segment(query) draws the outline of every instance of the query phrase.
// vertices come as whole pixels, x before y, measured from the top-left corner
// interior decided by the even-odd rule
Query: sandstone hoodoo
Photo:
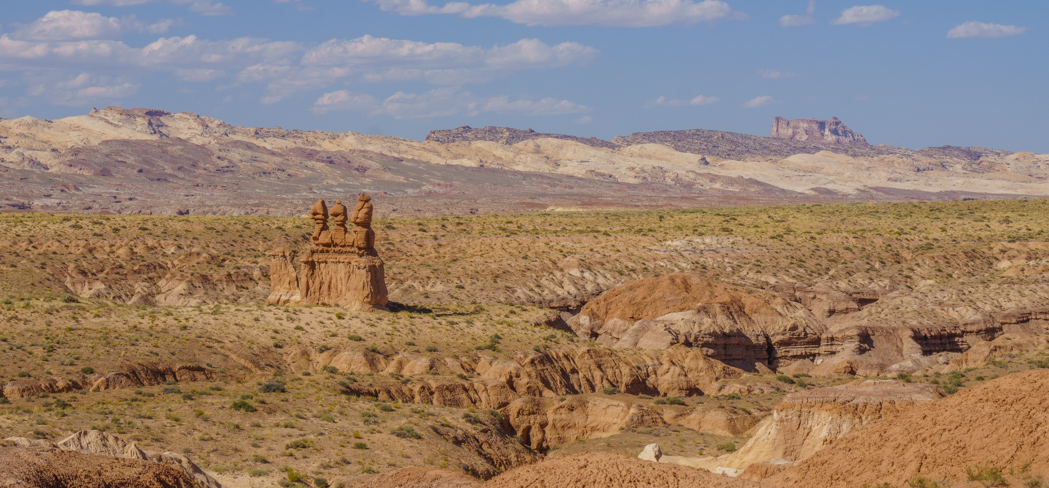
[[[796,119],[790,120],[775,116],[770,137],[776,139],[782,139],[818,143],[867,146],[867,142],[861,134],[850,129],[836,117],[829,120],[811,119]]]
[[[294,263],[294,252],[282,249],[272,252],[271,287],[267,303],[281,305],[338,305],[354,310],[386,310],[388,295],[385,279],[384,264],[374,247],[375,235],[371,227],[373,208],[370,196],[361,194],[351,214],[339,199],[330,211],[324,201],[319,199],[309,212],[315,224],[311,240],[314,246],[306,251],[300,259],[301,266],[297,273]],[[345,225],[348,220],[355,225],[351,232]],[[334,230],[328,226],[329,216],[333,220]]]

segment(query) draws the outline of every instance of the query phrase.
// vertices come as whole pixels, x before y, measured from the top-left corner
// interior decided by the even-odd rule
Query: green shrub
[[[367,444],[363,442],[355,442],[352,446],[352,448],[360,450],[363,450],[367,449]]]
[[[316,477],[314,480],[314,485],[318,488],[329,488],[330,486],[326,478],[320,477]]]
[[[966,473],[969,481],[976,481],[987,488],[1007,485],[1008,482],[1003,475],[1000,469],[989,466],[982,467],[978,466],[966,468]]]
[[[619,389],[614,387],[607,387],[603,389],[603,394],[608,395],[615,395],[620,393]]]
[[[248,402],[244,400],[238,400],[232,404],[231,409],[234,410],[246,412],[255,412],[256,408]]]
[[[403,425],[391,431],[392,434],[399,438],[421,439],[421,435],[416,432],[412,426],[407,425]]]
[[[727,452],[733,452],[737,450],[736,445],[732,442],[727,442],[720,444],[716,445],[715,448],[720,451]]]
[[[667,405],[665,404],[674,405],[679,405],[683,406],[687,404],[682,398],[678,397],[667,397],[663,398],[658,398],[653,402],[658,405]]]
[[[348,339],[352,341],[359,342],[364,340],[363,337],[357,334],[348,334]]]
[[[86,366],[81,368],[81,370],[80,370],[82,374],[89,375],[94,374],[94,371],[95,372],[93,368],[89,366]]]
[[[784,374],[780,374],[776,376],[776,379],[781,382],[792,385],[796,383],[794,379]]]
[[[918,477],[908,481],[908,486],[911,488],[947,488],[947,485],[927,478],[922,477]]]
[[[304,449],[309,448],[313,446],[312,441],[304,439],[297,439],[286,444],[285,449]]]
[[[268,380],[260,386],[260,391],[264,393],[283,393],[287,392],[285,383],[277,380]]]
[[[248,471],[249,476],[254,477],[261,477],[269,475],[269,471],[264,469],[252,469]]]
[[[296,483],[301,482],[305,479],[305,476],[301,473],[290,467],[286,469],[286,476],[288,481],[292,483]]]

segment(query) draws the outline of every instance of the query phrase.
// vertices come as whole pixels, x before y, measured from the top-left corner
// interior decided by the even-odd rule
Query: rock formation
[[[701,349],[706,356],[745,369],[753,369],[756,363],[774,366],[785,366],[793,361],[815,357],[820,343],[820,334],[826,329],[814,315],[799,304],[771,296],[758,296],[733,286],[712,282],[696,274],[678,273],[664,276],[633,281],[610,290],[584,306],[578,315],[569,320],[569,324],[579,336],[618,348],[664,349],[677,344]]]
[[[788,120],[781,117],[775,117],[770,137],[776,139],[781,139],[828,144],[834,144],[867,146],[868,144],[861,134],[851,130],[836,117],[829,120],[811,119],[800,119]]]
[[[994,467],[1006,476],[1027,477],[1032,480],[1049,475],[1049,436],[1045,433],[1049,422],[1049,411],[1044,407],[1049,400],[1049,370],[1039,369],[1011,374],[963,389],[954,395],[932,402],[915,405],[889,418],[884,418],[857,428],[834,443],[832,448],[822,450],[795,466],[787,468],[767,480],[767,485],[783,488],[815,486],[833,488],[882,485],[905,486],[917,477],[946,481],[939,486],[965,486],[967,467]],[[1017,479],[1011,486],[1023,486]]]
[[[718,465],[738,469],[746,468],[752,464],[771,461],[781,465],[790,465],[810,457],[857,427],[879,419],[893,416],[911,406],[936,400],[943,395],[931,384],[909,384],[896,381],[878,380],[862,380],[834,387],[800,391],[789,395],[775,407],[772,415],[763,420],[752,438],[736,452],[718,460]]]
[[[8,486],[9,480],[20,480],[11,486],[69,487],[120,486],[222,488],[220,484],[184,455],[172,452],[146,453],[135,444],[114,435],[96,430],[76,432],[55,444],[48,441],[15,437],[2,440],[20,450],[0,447],[0,456],[5,462],[0,464],[0,486]],[[6,467],[7,461],[15,461]]]
[[[315,245],[301,256],[301,268],[296,273],[293,251],[283,249],[272,252],[271,287],[267,303],[279,305],[318,305],[341,306],[354,310],[386,310],[388,295],[385,279],[384,264],[374,248],[375,235],[371,227],[373,208],[370,196],[361,194],[351,216],[341,201],[337,200],[330,213],[325,202],[319,199],[311,209],[310,215],[315,224],[311,241]],[[355,225],[351,233],[346,227],[347,219]],[[329,217],[333,218],[334,230],[327,225]]]

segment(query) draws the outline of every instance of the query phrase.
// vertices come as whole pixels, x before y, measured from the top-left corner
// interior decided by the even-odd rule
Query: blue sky
[[[1049,154],[1049,43],[1046,35],[1049,1],[932,0],[917,2],[678,0],[442,0],[124,0],[6,1],[0,19],[0,117],[59,118],[110,105],[196,112],[238,125],[363,132],[422,139],[430,129],[493,125],[607,138],[639,131],[700,128],[767,135],[774,116],[828,118],[836,116],[873,143],[913,147],[966,144]]]

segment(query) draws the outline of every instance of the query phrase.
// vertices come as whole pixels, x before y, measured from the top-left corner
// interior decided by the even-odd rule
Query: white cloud
[[[588,61],[593,58],[597,50],[570,41],[551,46],[535,39],[524,39],[512,44],[487,48],[451,43],[433,43],[372,37],[367,35],[356,39],[328,41],[304,52],[299,63],[267,63],[247,67],[238,76],[238,80],[244,82],[267,82],[270,97],[282,97],[300,90],[320,88],[341,79],[351,77],[356,81],[371,83],[402,81],[422,81],[437,85],[457,86],[469,83],[487,82],[520,70],[555,68]]]
[[[80,73],[76,76],[55,82],[51,76],[31,77],[30,82],[29,95],[46,97],[52,104],[71,106],[82,106],[101,101],[109,101],[121,99],[136,94],[140,85],[121,78]]]
[[[789,27],[806,25],[816,23],[816,19],[813,16],[815,8],[815,0],[809,0],[805,15],[785,15],[780,18],[778,22],[783,27]]]
[[[890,9],[882,5],[872,5],[868,6],[856,6],[843,10],[838,18],[832,20],[830,23],[834,25],[857,24],[861,26],[868,26],[876,23],[890,20],[900,15],[900,11]]]
[[[103,16],[99,14],[79,11],[63,10],[49,12],[39,19],[15,31],[13,37],[24,40],[47,41],[60,41],[86,39],[115,39],[128,32],[134,32],[158,34],[165,32],[178,21],[171,19],[167,19],[151,24],[144,23],[133,16],[121,18]]]
[[[973,21],[969,21],[954,27],[948,31],[947,38],[955,39],[956,38],[999,38],[1024,34],[1029,28],[1012,25],[992,24]]]
[[[215,2],[210,0],[166,0],[170,3],[177,5],[189,5],[189,9],[194,12],[207,16],[220,15],[230,15],[233,13],[231,8],[219,2]],[[155,2],[156,0],[73,0],[69,2],[75,5],[90,6],[96,6],[100,5],[121,7],[132,6]]]
[[[315,9],[309,6],[303,5],[302,0],[274,0],[274,3],[281,4],[287,4],[291,3],[295,5],[299,11],[311,11]]]
[[[758,73],[760,77],[766,79],[776,79],[787,78],[796,76],[796,73],[773,70],[762,69]]]
[[[102,5],[123,7],[124,6],[133,6],[152,2],[156,0],[72,0],[70,3],[74,5],[93,6]]]
[[[592,116],[586,115],[582,117],[581,117],[573,122],[575,124],[581,125],[585,125],[591,123],[593,120]]]
[[[744,103],[744,108],[755,108],[764,107],[777,101],[771,96],[758,96]]]
[[[702,95],[699,95],[689,100],[679,99],[667,99],[666,97],[662,96],[650,101],[646,102],[645,108],[650,108],[659,106],[668,107],[701,106],[718,102],[720,99],[716,97],[710,97]]]
[[[590,108],[570,101],[551,98],[536,100],[519,99],[511,101],[508,96],[481,97],[449,87],[445,87],[418,94],[413,93],[397,92],[381,102],[368,94],[353,94],[345,90],[326,93],[316,100],[312,109],[314,113],[322,114],[334,111],[365,111],[372,115],[385,115],[400,119],[412,119],[462,115],[475,116],[484,112],[533,116],[560,115],[589,112]]]
[[[650,27],[667,25],[676,23],[687,24],[724,19],[746,19],[746,15],[733,9],[722,0],[580,0],[519,0],[503,5],[489,3],[474,5],[463,2],[450,2],[440,7],[431,5],[425,0],[370,0],[378,4],[382,10],[410,16],[433,14],[456,14],[466,18],[487,17],[499,17],[515,23],[533,26],[573,26],[594,25],[616,27]]]
[[[345,90],[340,90],[334,92],[326,93],[315,101],[312,111],[318,114],[322,114],[333,111],[358,110],[374,110],[379,104],[378,100],[367,94],[355,95]]]

